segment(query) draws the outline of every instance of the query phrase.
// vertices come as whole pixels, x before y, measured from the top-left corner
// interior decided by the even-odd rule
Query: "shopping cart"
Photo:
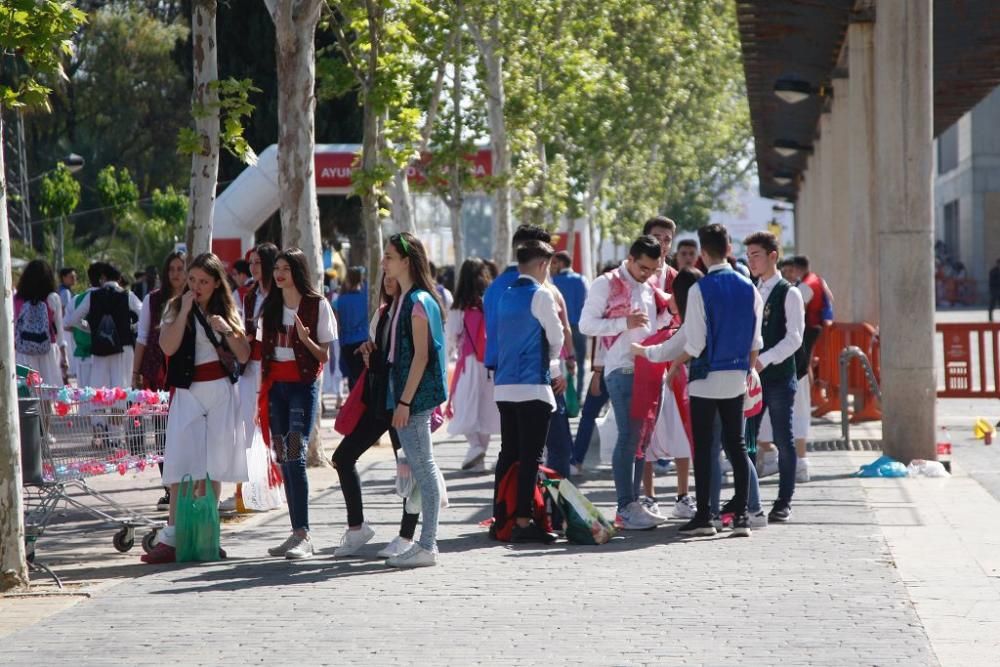
[[[141,471],[162,461],[169,399],[165,392],[134,390],[36,386],[30,388],[32,396],[38,400],[41,428],[41,438],[22,438],[22,444],[35,441],[40,450],[40,464],[35,471],[26,470],[23,481],[25,501],[25,532],[29,559],[34,560],[34,543],[44,532],[52,516],[62,503],[92,516],[103,523],[118,528],[112,539],[114,549],[124,553],[134,546],[136,529],[149,528],[141,543],[146,552],[152,551],[157,531],[164,526],[163,522],[149,518],[119,503],[87,483],[87,478],[114,473],[124,475],[131,471]],[[83,502],[84,497],[97,503]]]

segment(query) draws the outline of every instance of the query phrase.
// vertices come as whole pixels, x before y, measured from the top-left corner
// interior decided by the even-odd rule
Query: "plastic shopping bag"
[[[565,534],[568,541],[578,544],[594,545],[605,544],[617,533],[614,526],[569,480],[561,479],[544,482],[557,498],[558,505],[564,517]]]
[[[884,478],[907,477],[908,473],[906,466],[890,457],[883,455],[878,458],[870,464],[864,465],[854,474],[858,477],[880,477]]]
[[[422,499],[419,485],[415,481],[413,477],[408,462],[406,466],[409,477],[409,482],[408,487],[410,491],[408,495],[402,496],[406,499],[405,506],[405,512],[413,514],[420,513],[422,508]],[[437,482],[440,501],[439,505],[442,510],[450,505],[446,485],[441,469],[437,467]],[[397,494],[399,494],[399,472],[397,466]]]
[[[600,445],[600,460],[604,463],[610,463],[611,461],[618,434],[618,430],[616,422],[614,410],[608,409],[605,417],[601,418],[596,421]]]
[[[205,561],[218,561],[220,557],[220,523],[218,511],[218,502],[210,480],[206,475],[205,482],[205,496],[194,497],[194,482],[190,475],[185,475],[181,482],[176,512],[176,562]]]
[[[247,452],[247,457],[249,481],[241,484],[242,502],[248,510],[265,511],[281,507],[285,502],[284,490],[280,480],[280,472],[277,481],[271,469],[272,465],[271,454],[259,429],[255,429],[251,445]]]

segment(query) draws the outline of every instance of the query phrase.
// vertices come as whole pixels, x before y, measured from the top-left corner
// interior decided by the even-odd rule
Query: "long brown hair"
[[[400,256],[409,259],[410,277],[415,287],[428,291],[438,304],[442,319],[446,317],[446,310],[437,289],[436,284],[431,275],[427,253],[422,243],[413,235],[407,232],[403,232],[390,236],[389,241],[400,255]]]
[[[188,272],[194,269],[199,269],[203,271],[219,283],[210,297],[207,309],[207,315],[219,315],[236,331],[244,333],[243,324],[239,317],[226,277],[226,271],[222,261],[213,253],[209,252],[197,255],[188,267]],[[171,299],[167,308],[174,319],[178,316],[181,306],[181,297],[191,289],[186,283],[180,294]]]
[[[487,266],[483,260],[477,257],[472,257],[465,260],[461,266],[454,296],[453,310],[483,309],[483,296],[491,281],[490,275]]]
[[[174,261],[179,259],[183,262],[185,259],[185,253],[182,251],[173,251],[167,255],[161,266],[160,275],[160,288],[163,293],[169,297],[178,296],[172,293],[173,289],[169,278],[170,266]],[[182,287],[181,293],[184,291]]]
[[[321,294],[314,288],[305,253],[297,248],[289,248],[279,253],[274,262],[285,260],[288,264],[291,271],[293,283],[303,297],[311,297],[322,298]],[[269,291],[262,307],[261,312],[265,329],[270,332],[278,331],[282,326],[284,302],[283,291],[272,284],[273,289]]]

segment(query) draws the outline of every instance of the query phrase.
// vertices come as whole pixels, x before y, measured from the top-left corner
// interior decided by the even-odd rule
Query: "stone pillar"
[[[835,138],[831,127],[831,113],[825,113],[820,116],[818,125],[819,129],[819,140],[815,144],[814,160],[815,164],[814,186],[816,215],[811,224],[812,241],[811,246],[807,253],[810,258],[811,264],[822,275],[829,272],[832,262],[832,251],[834,224],[831,214],[833,207],[833,190],[834,184],[833,173],[836,166],[833,162]]]
[[[878,227],[875,212],[875,175],[873,38],[874,28],[873,23],[851,23],[848,28],[847,46],[850,77],[848,81],[849,89],[849,166],[848,173],[850,197],[849,219],[844,221],[844,233],[850,237],[854,259],[853,266],[851,311],[843,318],[858,322],[866,322],[878,326],[879,320],[878,273]],[[840,308],[839,295],[835,293],[836,307]]]
[[[827,240],[826,263],[814,266],[818,273],[826,278],[834,294],[838,308],[835,312],[835,319],[839,321],[853,321],[853,316],[854,252],[850,223],[850,165],[849,138],[851,131],[849,120],[849,87],[846,78],[837,78],[832,81],[834,92],[828,130],[829,136],[824,136],[825,143],[831,149],[830,162],[830,205]]]
[[[884,452],[905,463],[915,458],[930,459],[936,458],[935,435],[936,388],[934,362],[933,179],[932,119],[933,115],[932,0],[880,0],[877,5],[874,44],[875,68],[875,139],[877,186],[876,191],[878,228],[881,343],[881,369]]]

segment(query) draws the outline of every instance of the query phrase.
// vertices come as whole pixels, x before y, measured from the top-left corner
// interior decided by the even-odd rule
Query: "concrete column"
[[[853,313],[854,253],[850,223],[850,167],[849,138],[851,131],[849,120],[849,87],[846,79],[839,78],[832,81],[834,92],[828,130],[830,136],[823,139],[831,149],[830,162],[830,208],[828,225],[826,263],[815,267],[819,274],[827,279],[835,296],[838,308],[835,312],[837,321],[853,321]]]
[[[874,27],[872,23],[851,23],[848,28],[847,42],[849,70],[849,165],[848,173],[850,196],[849,220],[845,220],[845,232],[850,238],[854,260],[851,286],[852,298],[849,319],[856,322],[867,322],[877,326],[879,322],[878,268],[878,227],[875,212],[875,153],[874,126],[875,120],[873,54]],[[840,295],[835,293],[838,309]]]
[[[876,191],[879,238],[879,270],[884,452],[905,463],[915,458],[930,459],[936,458],[935,438],[934,301],[933,264],[933,174],[932,123],[933,111],[932,0],[880,0],[877,5],[874,44],[875,66],[875,130],[877,187]]]
[[[833,265],[832,256],[834,222],[832,218],[833,203],[834,173],[836,166],[833,162],[836,137],[833,136],[830,113],[823,113],[818,122],[820,138],[815,145],[816,172],[814,185],[816,196],[816,216],[812,224],[813,242],[808,254],[812,265],[821,275],[828,274]]]

